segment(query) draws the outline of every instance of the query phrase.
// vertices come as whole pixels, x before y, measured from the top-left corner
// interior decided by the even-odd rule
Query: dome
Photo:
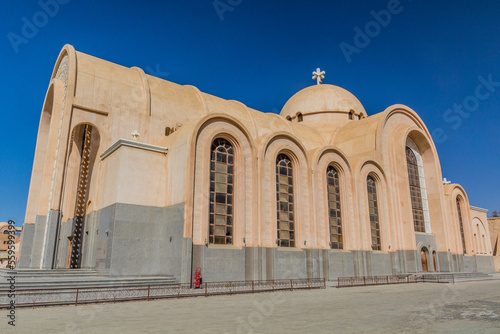
[[[303,116],[314,114],[326,113],[331,114],[346,114],[346,119],[351,111],[359,118],[366,117],[366,111],[358,99],[350,92],[338,86],[326,84],[321,84],[308,87],[299,91],[288,100],[281,111],[280,116],[288,119],[295,118],[299,113]]]

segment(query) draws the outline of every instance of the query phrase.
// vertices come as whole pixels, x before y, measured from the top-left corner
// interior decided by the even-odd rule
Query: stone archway
[[[422,271],[423,272],[427,272],[429,271],[428,264],[428,251],[426,247],[422,247],[421,252]]]

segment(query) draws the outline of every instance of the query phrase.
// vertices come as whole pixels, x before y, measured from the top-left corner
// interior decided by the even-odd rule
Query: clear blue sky
[[[197,86],[202,91],[225,98],[238,100],[253,108],[266,112],[279,111],[287,100],[300,89],[313,84],[310,73],[318,67],[327,72],[324,82],[344,87],[359,98],[370,116],[395,103],[405,104],[417,111],[431,132],[441,129],[436,142],[444,177],[465,187],[471,204],[493,210],[500,210],[500,183],[499,124],[500,86],[481,87],[480,76],[500,83],[500,1],[462,1],[401,0],[399,6],[393,1],[271,1],[229,0],[213,1],[98,1],[58,0],[59,8],[48,6],[49,16],[37,1],[3,1],[0,5],[0,49],[2,69],[0,84],[2,139],[0,145],[0,221],[15,219],[20,225],[24,218],[40,113],[52,70],[58,54],[64,44],[70,43],[79,51],[123,65],[158,70],[170,81]],[[383,24],[375,24],[371,11],[378,13],[389,8],[392,14],[379,17]],[[356,37],[356,26],[365,33],[368,27],[368,40]],[[463,108],[460,115],[452,106],[465,104],[470,112]],[[348,44],[351,53],[347,58],[340,46]],[[478,88],[481,99],[474,97]]]

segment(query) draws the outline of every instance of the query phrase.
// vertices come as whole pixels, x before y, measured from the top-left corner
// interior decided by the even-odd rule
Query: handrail
[[[202,288],[196,289],[192,283],[174,283],[160,284],[100,286],[80,286],[59,288],[55,287],[46,288],[15,289],[15,307],[30,306],[43,306],[72,304],[76,305],[89,303],[140,300],[146,300],[187,297],[216,295],[281,291],[294,291],[302,289],[326,289],[326,282],[324,278],[311,278],[309,279],[253,280],[247,281],[204,282]],[[0,309],[11,307],[11,299],[8,298],[9,290],[0,290]]]

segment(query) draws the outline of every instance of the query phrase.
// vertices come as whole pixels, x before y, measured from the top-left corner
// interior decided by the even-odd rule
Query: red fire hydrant
[[[198,267],[195,272],[195,288],[201,288],[202,281],[201,274],[201,269],[202,268]]]

